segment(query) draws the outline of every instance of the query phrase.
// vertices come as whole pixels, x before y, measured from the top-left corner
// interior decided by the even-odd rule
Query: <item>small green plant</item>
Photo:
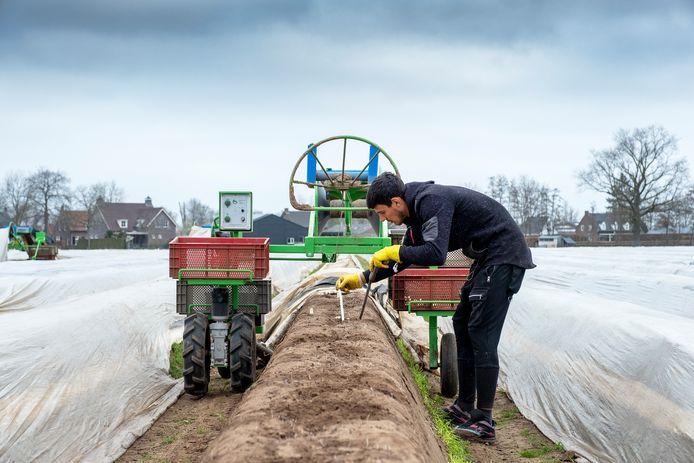
[[[177,343],[172,344],[170,352],[170,363],[169,372],[170,376],[176,379],[183,377],[183,358],[182,354],[183,350],[183,345],[182,341]]]
[[[533,447],[519,451],[519,455],[524,458],[537,458],[553,452],[566,452],[562,443],[544,443],[542,438],[528,430],[521,432],[521,433],[529,442]]]
[[[526,449],[519,452],[520,456],[524,458],[537,458],[552,452],[564,452],[563,446],[559,444],[560,445],[547,445],[537,448]]]
[[[397,346],[411,373],[426,407],[430,414],[438,434],[448,449],[448,454],[449,462],[456,463],[471,463],[471,458],[468,451],[468,445],[457,437],[453,432],[451,427],[445,418],[440,406],[442,402],[440,397],[432,397],[429,391],[427,379],[425,374],[414,360],[410,352],[402,339],[397,339]]]
[[[168,445],[174,442],[175,438],[174,436],[164,436],[163,440],[162,438],[162,442],[164,445]]]
[[[496,414],[495,418],[498,424],[498,425],[502,425],[517,418],[521,416],[519,411],[515,406],[510,409],[501,411]]]

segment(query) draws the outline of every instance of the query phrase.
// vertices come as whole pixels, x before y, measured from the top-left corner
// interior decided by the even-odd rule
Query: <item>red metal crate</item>
[[[469,269],[464,268],[415,269],[411,268],[396,274],[391,278],[389,288],[391,302],[394,308],[399,311],[407,311],[407,302],[421,300],[460,300],[460,289],[468,277]],[[420,304],[412,305],[412,309],[419,311],[432,310],[455,310],[458,302],[454,304]]]
[[[169,256],[170,278],[178,278],[179,269],[235,269],[252,270],[254,279],[264,279],[269,271],[269,238],[257,238],[253,237],[243,238],[213,237],[176,237],[169,245]],[[181,277],[201,279],[248,279],[248,272],[224,272],[207,270],[192,272],[182,272]]]

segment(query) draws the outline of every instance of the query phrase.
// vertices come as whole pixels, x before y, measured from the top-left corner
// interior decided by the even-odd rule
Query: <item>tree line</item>
[[[694,186],[689,181],[687,160],[678,154],[676,137],[662,127],[651,126],[629,130],[621,129],[615,134],[613,147],[591,151],[592,158],[588,167],[577,174],[578,186],[605,193],[609,211],[619,224],[630,223],[635,245],[639,243],[641,232],[655,227],[676,233],[687,231],[691,233],[694,225]],[[31,225],[45,230],[49,224],[54,222],[61,209],[77,209],[87,211],[89,219],[94,214],[99,197],[106,202],[121,202],[124,195],[123,190],[114,182],[102,182],[70,188],[70,178],[61,172],[41,168],[28,175],[17,172],[7,174],[0,183],[0,211],[4,211],[14,223]],[[559,225],[577,224],[578,214],[561,195],[559,189],[542,184],[530,177],[509,178],[503,175],[489,177],[486,193],[504,205],[526,233],[530,233],[532,219],[541,219],[551,229]],[[166,210],[179,226],[179,233],[187,234],[192,226],[210,223],[216,212],[200,200],[192,198],[178,204],[178,212]]]
[[[88,223],[95,214],[98,200],[110,203],[122,202],[124,198],[124,190],[113,181],[82,185],[72,188],[70,178],[62,172],[41,167],[32,173],[10,172],[0,180],[0,211],[7,215],[10,221],[16,224],[29,225],[41,230],[48,230],[48,224],[54,224],[62,210],[80,210],[86,212]],[[213,220],[215,214],[212,208],[195,198],[179,203],[179,215],[174,211],[166,211],[176,221],[180,232],[187,234],[192,226],[207,224]]]
[[[123,190],[113,182],[104,182],[70,188],[70,180],[64,173],[44,168],[39,168],[33,173],[26,175],[21,172],[11,172],[4,177],[0,184],[0,210],[9,216],[9,220],[17,224],[25,224],[46,230],[49,224],[54,222],[61,209],[68,209],[74,206],[79,209],[90,211],[94,209],[97,199],[101,198],[105,201],[117,202],[122,200]]]

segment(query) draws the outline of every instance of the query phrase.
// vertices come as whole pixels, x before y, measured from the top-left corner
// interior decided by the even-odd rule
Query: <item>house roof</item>
[[[524,234],[532,234],[539,235],[543,230],[548,221],[548,217],[540,217],[536,216],[534,217],[530,217],[519,226]]]
[[[281,218],[292,222],[303,227],[308,228],[310,219],[310,211],[290,211],[289,209],[285,208],[280,217]]]
[[[88,216],[87,211],[73,211],[65,210],[61,212],[60,220],[70,231],[79,232],[86,232],[87,228]]]
[[[163,212],[173,222],[171,218],[162,207],[155,207],[147,206],[143,203],[106,203],[104,202],[97,205],[97,215],[101,216],[106,224],[108,230],[115,231],[119,231],[123,229],[119,226],[119,220],[128,220],[127,230],[132,231],[138,229],[138,220],[141,220],[140,227],[144,228],[148,226],[156,216]]]

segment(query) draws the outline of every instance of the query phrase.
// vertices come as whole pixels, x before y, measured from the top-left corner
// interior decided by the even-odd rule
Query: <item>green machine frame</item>
[[[365,202],[366,194],[371,182],[378,174],[378,161],[381,156],[388,161],[398,176],[399,172],[391,157],[378,145],[364,138],[347,135],[331,137],[310,145],[296,163],[290,177],[289,189],[291,205],[297,210],[310,211],[309,229],[303,243],[282,245],[278,244],[270,244],[271,254],[302,254],[307,257],[271,256],[272,260],[319,260],[325,262],[334,262],[338,254],[372,254],[390,244],[390,239],[387,235],[387,227],[385,223],[378,223],[376,236],[353,236],[352,231],[353,218],[358,215],[363,217],[371,213]],[[348,141],[366,144],[369,148],[369,159],[360,170],[346,170]],[[325,166],[318,153],[318,148],[328,142],[342,142],[341,168],[336,170]],[[344,222],[344,232],[342,236],[321,236],[321,219],[336,213]],[[295,185],[304,185],[314,190],[313,205],[300,203],[296,198],[294,192]],[[307,162],[307,174],[305,182],[296,178],[298,169],[305,158]],[[332,201],[338,201],[340,205],[328,205]]]
[[[446,303],[455,304],[459,303],[459,300],[416,300],[407,303],[408,313],[414,313],[422,317],[428,322],[429,328],[429,365],[430,369],[437,369],[439,365],[438,359],[439,355],[438,348],[438,316],[452,317],[456,311],[433,311],[429,310],[425,311],[417,311],[416,309],[412,309],[412,305],[420,305],[438,303]]]

